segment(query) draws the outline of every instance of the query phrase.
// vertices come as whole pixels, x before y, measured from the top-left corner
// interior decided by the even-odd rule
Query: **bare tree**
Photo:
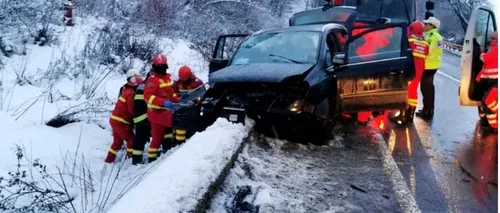
[[[448,2],[459,19],[462,27],[464,31],[466,31],[469,19],[472,11],[474,7],[482,5],[489,6],[491,6],[491,3],[487,0],[447,0],[447,3]]]

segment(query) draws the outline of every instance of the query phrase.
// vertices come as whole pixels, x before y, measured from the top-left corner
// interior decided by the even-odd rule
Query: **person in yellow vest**
[[[431,17],[424,21],[425,31],[425,39],[429,45],[429,53],[425,61],[425,69],[422,75],[421,83],[420,88],[422,93],[423,101],[423,109],[419,110],[416,114],[416,116],[421,117],[425,119],[429,119],[433,117],[434,111],[435,90],[433,82],[434,76],[441,65],[441,62],[443,50],[443,39],[438,30],[441,24],[441,22],[436,17]]]

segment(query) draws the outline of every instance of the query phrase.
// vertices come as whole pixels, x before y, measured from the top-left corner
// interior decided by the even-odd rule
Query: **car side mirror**
[[[213,58],[210,60],[209,69],[209,74],[219,70],[226,67],[228,65],[229,61],[228,59],[217,59]]]
[[[336,53],[332,58],[332,63],[335,65],[341,65],[346,64],[346,54],[344,53]]]

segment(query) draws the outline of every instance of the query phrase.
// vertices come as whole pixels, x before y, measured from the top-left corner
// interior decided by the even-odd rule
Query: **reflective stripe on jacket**
[[[434,30],[430,30],[425,33],[425,39],[429,45],[430,49],[429,48],[429,53],[426,59],[425,68],[427,70],[439,69],[439,68],[441,64],[443,49],[443,41],[442,37],[437,30],[438,29],[432,29]]]
[[[144,96],[144,100],[147,101],[147,116],[150,122],[156,124],[168,127],[171,127],[172,123],[172,112],[162,106],[165,101],[170,101],[175,103],[179,102],[179,97],[175,93],[171,79],[169,74],[160,75],[153,72],[145,82]]]
[[[134,101],[135,89],[130,87],[124,87],[121,94],[118,99],[112,112],[110,119],[116,121],[126,124],[131,124],[133,123],[133,119]]]
[[[418,70],[422,70],[422,72],[425,68],[425,63],[429,53],[429,45],[425,40],[413,37],[412,36],[409,40],[410,47],[411,47],[414,58],[415,69]]]
[[[202,85],[203,85],[203,81],[200,79],[196,77],[194,79],[187,82],[183,82],[179,80],[175,81],[174,84],[174,88],[176,92],[176,93],[180,93],[182,95],[188,93]]]
[[[490,46],[489,51],[483,55],[482,54],[482,59],[484,63],[482,71],[479,74],[479,78],[488,79],[498,79],[498,46],[499,45],[495,44]]]
[[[147,118],[147,104],[145,100],[144,99],[144,84],[145,83],[141,84],[137,87],[134,98],[134,119],[133,119],[135,124],[146,120]]]

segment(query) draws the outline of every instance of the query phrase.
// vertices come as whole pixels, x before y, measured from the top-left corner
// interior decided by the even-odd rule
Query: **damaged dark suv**
[[[259,130],[272,136],[299,142],[322,142],[331,137],[333,125],[342,113],[350,113],[362,111],[378,111],[390,109],[401,109],[407,107],[407,85],[414,75],[413,59],[406,33],[407,22],[397,23],[369,23],[355,28],[357,13],[355,8],[342,6],[323,10],[307,11],[295,14],[290,20],[290,26],[285,28],[264,30],[248,35],[223,35],[218,39],[210,65],[209,83],[210,87],[203,97],[201,104],[201,115],[207,120],[213,120],[221,116],[235,122],[244,122],[244,115],[256,120]],[[381,31],[389,43],[383,45],[373,44],[377,47],[371,52],[359,51],[368,40],[381,35]],[[228,41],[236,37],[244,38],[233,55],[227,56]],[[354,30],[358,30],[356,34],[352,34]]]

